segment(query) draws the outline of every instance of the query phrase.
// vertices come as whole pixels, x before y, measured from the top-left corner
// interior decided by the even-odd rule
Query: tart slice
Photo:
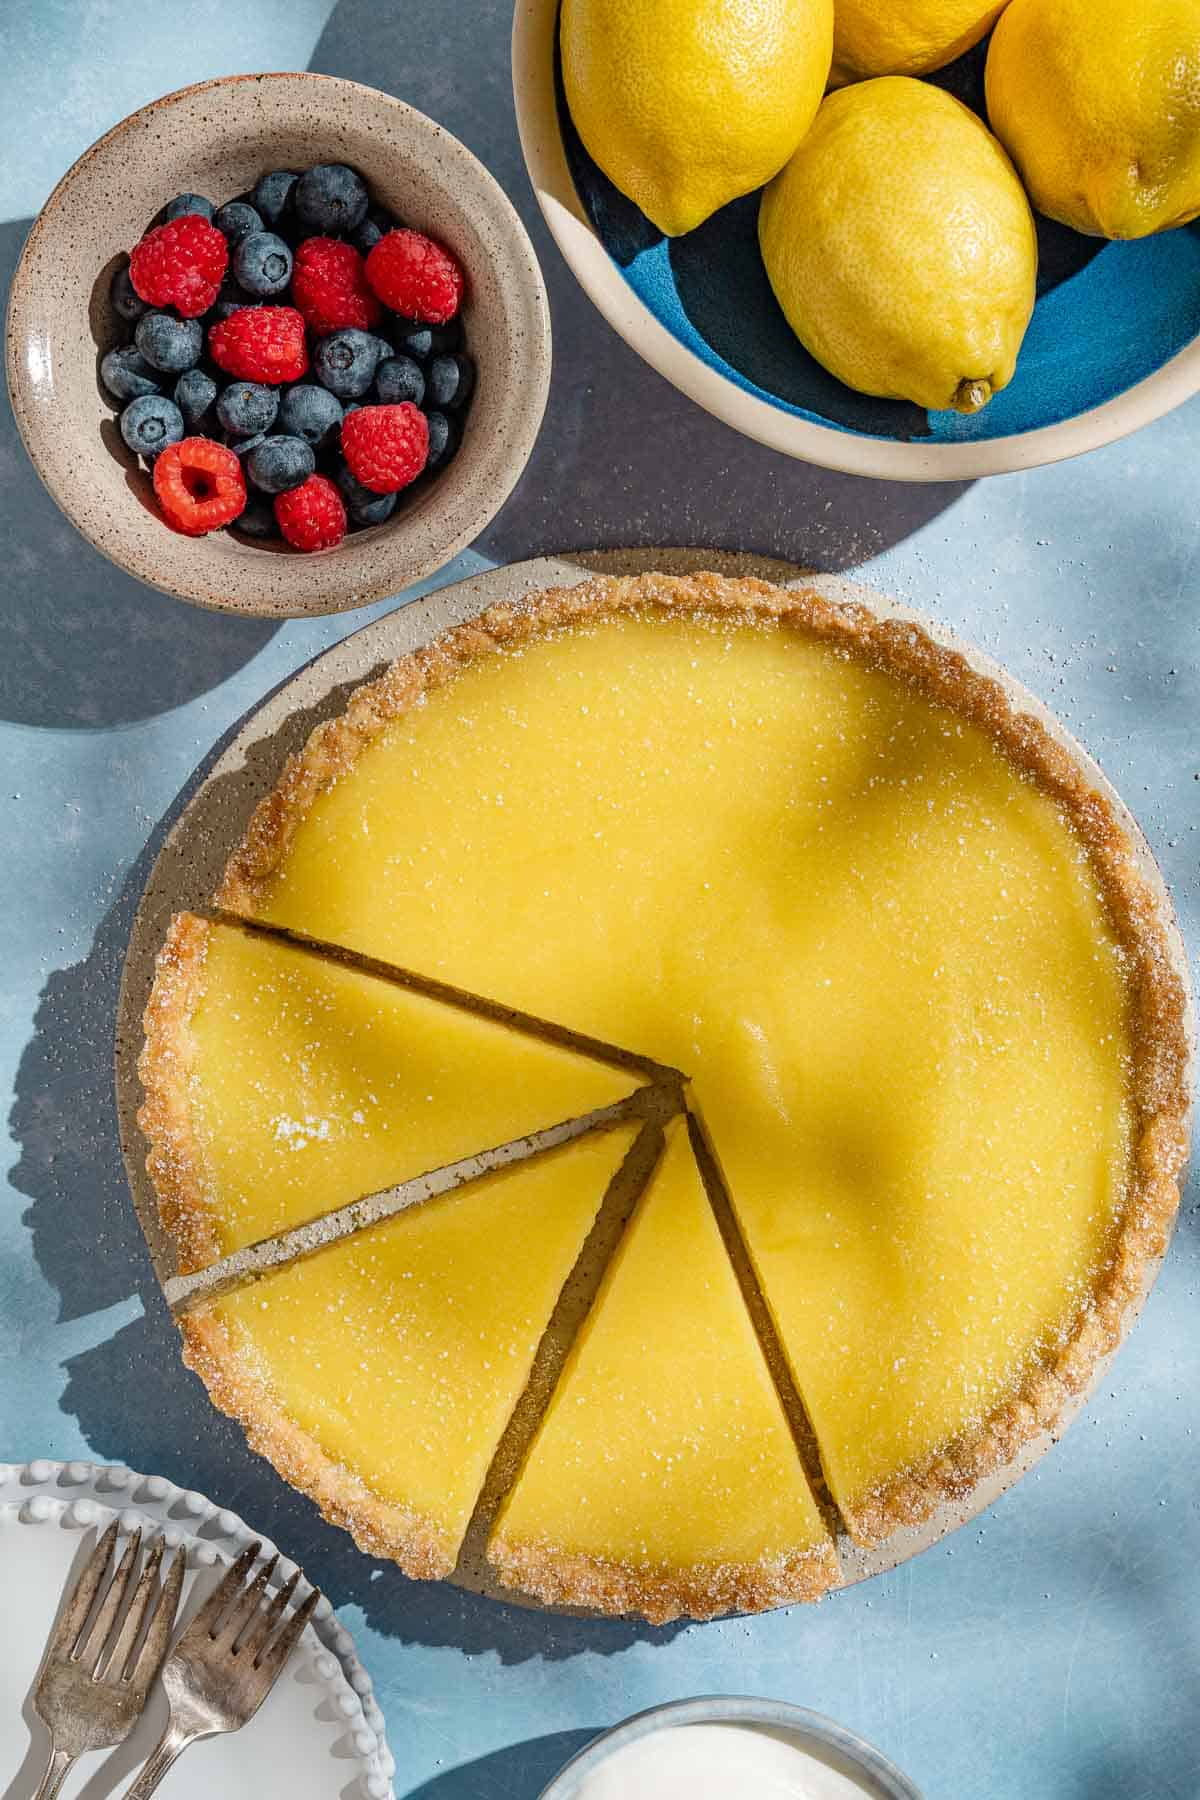
[[[618,1126],[464,1187],[322,1250],[182,1319],[186,1361],[201,1375],[217,1405],[240,1420],[253,1447],[370,1553],[392,1557],[412,1576],[431,1578],[449,1574],[502,1433],[529,1377],[538,1344],[606,1193],[636,1134],[633,1126]]]
[[[493,1535],[488,1554],[504,1582],[550,1602],[640,1613],[657,1624],[683,1614],[699,1618],[816,1598],[838,1577],[836,1560],[691,1152],[686,1125],[679,1119],[669,1127],[665,1154],[611,1266]]]
[[[149,1164],[165,1226],[177,1246],[180,1273],[195,1271],[238,1249],[306,1222],[333,1208],[488,1148],[609,1105],[639,1086],[637,1076],[297,947],[187,914],[176,918],[164,947],[146,1017],[147,1039],[140,1067],[147,1098],[139,1118],[151,1146]]]

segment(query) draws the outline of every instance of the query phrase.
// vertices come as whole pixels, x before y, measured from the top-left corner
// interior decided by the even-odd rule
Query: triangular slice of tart
[[[281,941],[185,913],[174,921],[161,955],[146,1018],[147,1040],[140,1067],[147,1098],[139,1118],[151,1146],[148,1165],[182,1274],[356,1199],[478,1152],[610,1105],[638,1087],[638,1075]]]
[[[836,1558],[690,1149],[685,1122],[670,1125],[664,1157],[636,1212],[563,1373],[527,1460],[499,1519],[487,1554],[504,1582],[552,1603],[639,1613],[656,1623],[684,1614],[698,1618],[816,1598],[838,1577]]]
[[[371,1554],[392,1557],[412,1576],[435,1578],[450,1572],[497,1445],[528,1380],[538,1345],[610,1185],[636,1135],[636,1126],[620,1125],[467,1185],[321,1250],[182,1319],[186,1359],[205,1381],[216,1404],[241,1421],[253,1446]]]

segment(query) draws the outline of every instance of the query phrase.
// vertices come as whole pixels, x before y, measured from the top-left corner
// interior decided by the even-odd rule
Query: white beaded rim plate
[[[207,1571],[219,1571],[256,1537],[270,1556],[277,1547],[232,1512],[192,1490],[118,1466],[41,1459],[25,1464],[0,1462],[0,1573],[5,1595],[5,1655],[0,1660],[0,1759],[7,1800],[27,1800],[36,1790],[46,1751],[45,1731],[31,1711],[29,1695],[63,1592],[101,1532],[115,1516],[122,1532],[161,1532],[170,1550],[188,1559],[181,1618],[187,1615],[194,1588],[211,1586]],[[387,1745],[384,1719],[351,1636],[323,1596],[287,1667],[256,1717],[243,1731],[194,1745],[170,1774],[172,1800],[208,1800],[213,1793],[286,1791],[291,1800],[393,1800],[394,1761]],[[103,1800],[120,1792],[152,1748],[166,1720],[166,1697],[157,1689],[125,1745],[84,1758],[67,1785],[84,1800]],[[281,1552],[274,1582],[286,1581],[298,1566]]]

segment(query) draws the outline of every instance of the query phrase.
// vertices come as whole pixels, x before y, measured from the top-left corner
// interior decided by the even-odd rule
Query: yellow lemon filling
[[[1076,1319],[1087,1299],[1125,1197],[1130,1158],[1129,1041],[1122,962],[1093,868],[1065,813],[979,727],[890,674],[787,625],[626,613],[483,654],[381,731],[301,819],[260,909],[265,916],[406,964],[673,1064],[690,1074],[798,1384],[813,1417],[834,1494],[852,1521],[877,1490],[969,1432]]]
[[[178,1055],[187,1061],[186,1102],[190,1173],[199,1190],[183,1199],[194,1242],[201,1227],[209,1238],[210,1260],[432,1169],[617,1101],[638,1085],[637,1077],[393,984],[240,930],[184,917],[168,950],[188,986]]]
[[[540,1338],[635,1132],[622,1125],[421,1205],[220,1300],[207,1318],[184,1324],[195,1362],[237,1366],[237,1386],[222,1397],[229,1409],[263,1419],[262,1397],[248,1405],[243,1385],[250,1381],[370,1502],[383,1503],[376,1540],[416,1575],[449,1573],[503,1430],[528,1379]],[[228,1341],[213,1350],[212,1327]]]
[[[801,1469],[791,1433],[689,1147],[686,1124],[672,1124],[663,1161],[643,1197],[562,1376],[528,1459],[503,1512],[489,1551],[503,1577],[552,1599],[594,1591],[598,1600],[669,1616],[684,1606],[695,1616],[767,1599],[775,1583],[786,1597],[796,1598],[796,1562],[811,1557],[814,1586],[825,1586],[836,1571],[828,1536]]]

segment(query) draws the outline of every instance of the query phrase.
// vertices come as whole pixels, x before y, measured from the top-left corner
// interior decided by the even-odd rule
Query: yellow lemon
[[[813,120],[828,78],[832,50],[833,0],[563,0],[560,29],[564,84],[571,115],[586,149],[605,174],[668,236],[686,233],[727,202],[762,185],[784,165]]]
[[[1133,239],[1185,223],[1200,214],[1200,3],[1196,0],[1014,0],[1000,22],[988,53],[986,84],[990,121],[1018,166],[1034,204],[1046,214],[1086,234]]]
[[[887,74],[921,75],[943,67],[983,38],[1003,9],[1005,0],[836,0],[832,81],[835,86]]]
[[[792,328],[815,358],[845,383],[865,393],[909,400],[927,408],[975,412],[1010,380],[1035,299],[1037,252],[1033,217],[1019,181],[1001,146],[968,108],[936,87],[905,77],[884,77],[843,89],[827,96],[807,137],[764,195],[759,218],[760,243],[770,281]]]

